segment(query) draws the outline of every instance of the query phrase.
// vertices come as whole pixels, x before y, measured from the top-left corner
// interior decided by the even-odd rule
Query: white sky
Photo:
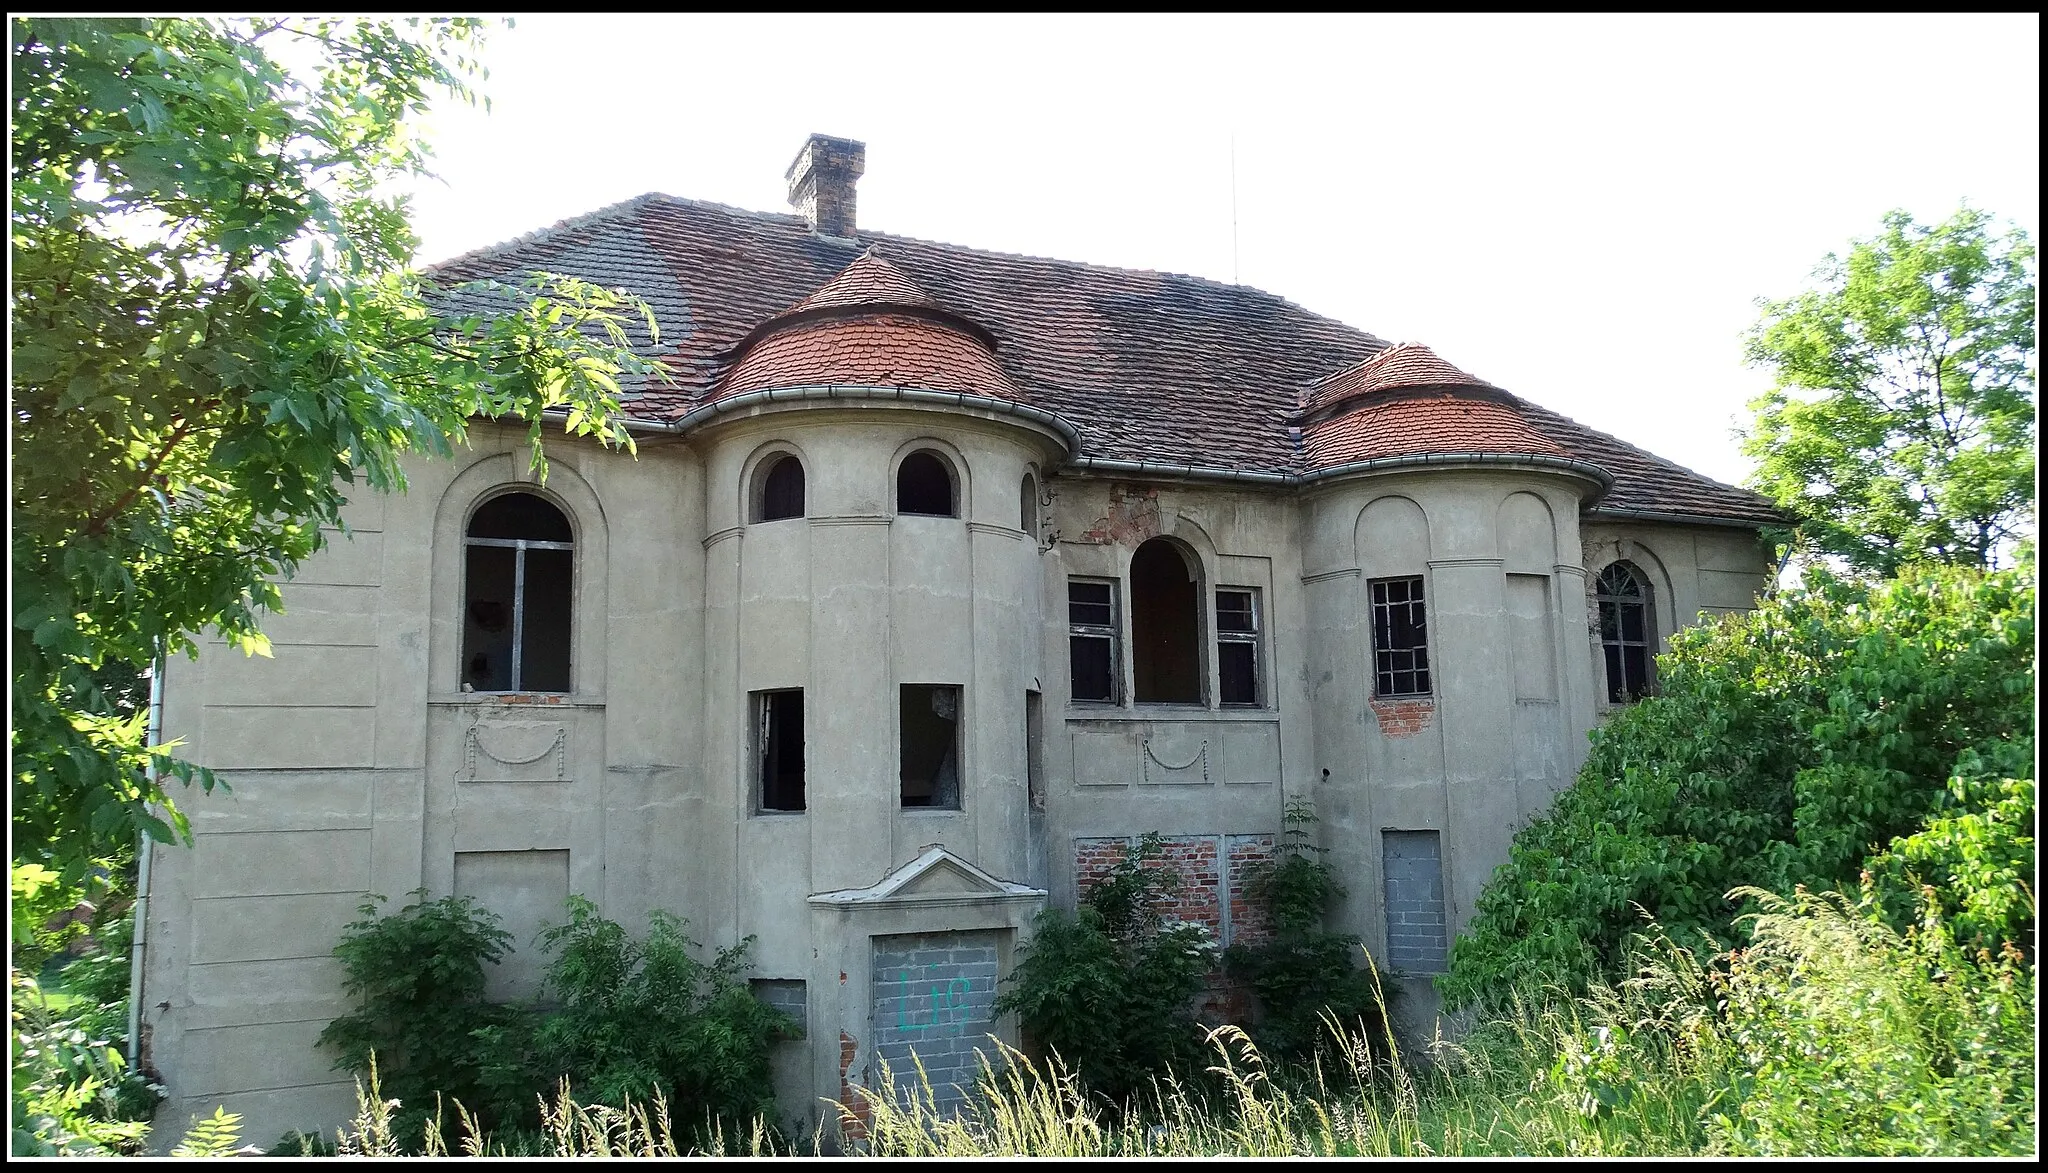
[[[1950,16],[748,17],[524,16],[488,43],[490,115],[445,103],[428,123],[442,177],[414,200],[423,260],[439,260],[649,191],[786,212],[785,169],[811,131],[867,143],[857,211],[861,228],[984,248],[1233,280],[1231,150],[1235,139],[1237,279],[1393,341],[1421,341],[1470,372],[1709,475],[1736,482],[1749,470],[1730,431],[1769,376],[1741,365],[1741,334],[1757,317],[1754,298],[1794,294],[1823,255],[1876,232],[1891,207],[1936,222],[1966,201],[2039,235],[2039,15]]]

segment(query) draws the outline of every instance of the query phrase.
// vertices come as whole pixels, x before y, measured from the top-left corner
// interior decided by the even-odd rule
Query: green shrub
[[[127,1005],[125,995],[118,1003],[74,1002],[74,1012],[54,1012],[34,978],[10,968],[12,1152],[15,1156],[128,1155],[139,1153],[161,1090],[128,1067],[121,1053]]]
[[[2035,872],[2035,787],[2031,763],[2023,758],[2031,743],[2017,741],[1994,746],[1988,760],[1973,749],[1962,752],[1948,785],[1948,801],[1921,831],[1895,840],[1865,864],[1877,898],[1893,924],[1910,923],[1925,894],[1931,895],[1958,942],[1969,948],[1996,951],[2008,942],[2028,958],[2034,956],[2036,919],[2031,882]]]
[[[1317,819],[1309,803],[1296,799],[1286,805],[1282,843],[1275,859],[1249,869],[1246,896],[1265,912],[1272,929],[1270,939],[1256,944],[1233,944],[1223,955],[1228,973],[1245,979],[1260,1002],[1261,1016],[1251,1035],[1260,1050],[1269,1057],[1296,1063],[1308,1062],[1335,1042],[1324,1024],[1332,1018],[1361,1039],[1384,1038],[1386,1026],[1377,984],[1357,963],[1363,952],[1359,937],[1326,930],[1323,917],[1345,891],[1337,880],[1335,867],[1319,859],[1324,850],[1310,841]]]
[[[491,1101],[484,1079],[484,1051],[478,1032],[520,1028],[523,1016],[513,1008],[485,1001],[486,965],[504,957],[512,940],[497,916],[470,898],[450,896],[428,902],[423,888],[410,893],[415,900],[390,915],[376,915],[382,896],[372,896],[359,907],[363,918],[349,924],[333,953],[342,961],[344,991],[357,1008],[327,1025],[318,1041],[339,1051],[336,1068],[362,1074],[374,1063],[388,1092],[402,1103],[394,1124],[404,1143],[415,1150],[422,1144],[425,1124],[437,1108],[437,1096],[481,1109]]]
[[[523,1063],[505,1045],[495,1048],[503,1071],[496,1080],[504,1120],[538,1128],[543,1097],[565,1079],[583,1103],[617,1107],[662,1098],[685,1136],[703,1138],[719,1127],[738,1133],[760,1120],[772,1127],[777,1115],[770,1066],[771,1043],[794,1034],[797,1023],[755,997],[745,979],[752,936],[716,954],[708,964],[691,956],[697,945],[684,931],[685,922],[662,910],[650,912],[647,936],[636,940],[579,895],[568,901],[569,921],[541,932],[540,948],[554,954],[543,987],[559,1004],[540,1015],[528,1039]],[[516,1115],[503,1097],[523,1069],[523,1098]]]
[[[1182,884],[1178,871],[1159,862],[1165,854],[1161,837],[1153,832],[1125,851],[1113,871],[1088,888],[1075,915],[1048,908],[1035,917],[1033,934],[994,1005],[996,1013],[1016,1012],[1029,1039],[1075,1069],[1090,1091],[1120,1109],[1170,1071],[1186,1079],[1201,1074],[1202,1032],[1195,1022],[1193,1003],[1216,956],[1213,939],[1201,924],[1167,923],[1161,910]]]
[[[1751,885],[1777,890],[1853,887],[1868,855],[1915,834],[1952,804],[1949,778],[1968,775],[1970,760],[2013,762],[2014,777],[2032,777],[2034,587],[2029,572],[1918,567],[1887,583],[1858,585],[1813,572],[1810,587],[1764,601],[1755,611],[1680,631],[1659,663],[1661,693],[1617,713],[1596,733],[1587,763],[1549,812],[1516,835],[1508,858],[1483,891],[1438,985],[1450,1005],[1503,1004],[1519,984],[1535,978],[1582,990],[1591,979],[1617,974],[1646,915],[1688,937],[1697,931],[1732,940],[1739,912],[1724,894]]]

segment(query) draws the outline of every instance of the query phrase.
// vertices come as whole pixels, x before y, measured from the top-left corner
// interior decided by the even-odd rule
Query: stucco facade
[[[518,949],[491,979],[502,997],[532,994],[542,963],[532,937],[577,892],[630,928],[667,908],[712,947],[750,936],[762,995],[801,1013],[804,1038],[777,1045],[778,1095],[799,1124],[909,1052],[964,1060],[976,1035],[1016,1033],[986,1009],[1042,906],[1069,906],[1118,841],[1158,831],[1201,875],[1186,912],[1227,940],[1258,930],[1241,896],[1246,864],[1271,853],[1288,799],[1311,801],[1348,894],[1333,920],[1381,959],[1438,957],[1519,829],[1572,777],[1611,697],[1596,580],[1616,562],[1635,568],[1652,646],[1697,616],[1747,608],[1771,572],[1754,517],[1614,507],[1615,476],[1598,460],[1497,427],[1486,443],[1340,453],[1289,473],[1091,455],[1089,432],[1008,381],[997,336],[935,304],[905,280],[849,310],[844,290],[753,328],[725,377],[679,416],[640,427],[637,457],[562,437],[549,441],[546,483],[530,479],[524,430],[479,423],[455,459],[413,461],[405,495],[354,499],[342,534],[286,584],[267,659],[214,642],[167,667],[163,733],[230,783],[229,793],[182,796],[196,841],[152,853],[143,940],[146,1055],[171,1093],[158,1118],[168,1129],[225,1104],[256,1140],[348,1119],[354,1090],[313,1039],[344,1007],[333,946],[366,894],[475,895],[504,918]],[[539,545],[560,563],[567,687],[480,688],[478,511],[511,493],[540,498],[568,527]],[[788,372],[806,339],[878,324],[956,349],[932,373],[890,381]],[[1386,676],[1391,583],[1412,592],[1427,676]],[[946,470],[945,505],[910,507],[906,460]],[[790,459],[799,467],[795,513],[766,479]],[[1427,1027],[1427,976],[1409,974],[1411,1026]],[[1413,373],[1357,391],[1398,406]],[[537,587],[514,607],[536,631],[547,604]],[[1516,404],[1463,377],[1480,411]],[[909,765],[929,740],[935,768]]]

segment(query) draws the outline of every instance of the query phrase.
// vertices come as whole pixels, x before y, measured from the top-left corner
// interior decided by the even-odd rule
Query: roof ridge
[[[424,273],[465,263],[486,260],[520,248],[546,243],[559,236],[588,227],[658,200],[673,200],[677,198],[659,192],[647,192],[626,200],[616,202],[582,214],[559,220],[554,223],[497,243],[485,245],[421,267]]]

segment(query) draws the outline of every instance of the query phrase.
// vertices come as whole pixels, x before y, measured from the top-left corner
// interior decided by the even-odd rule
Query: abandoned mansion
[[[153,850],[147,878],[141,1017],[170,1132],[224,1104],[255,1138],[335,1126],[354,1115],[354,1086],[315,1037],[347,1008],[334,947],[367,894],[469,894],[503,918],[517,948],[491,974],[497,996],[531,997],[545,961],[533,938],[578,893],[633,930],[664,908],[712,947],[751,937],[754,988],[803,1024],[774,1056],[780,1103],[804,1131],[879,1070],[917,1055],[942,1089],[970,1075],[975,1045],[1017,1029],[989,1008],[1043,907],[1065,907],[1139,835],[1160,832],[1188,884],[1174,911],[1229,943],[1262,931],[1243,894],[1247,868],[1274,853],[1289,800],[1313,804],[1316,837],[1348,892],[1331,916],[1409,989],[1411,1016],[1513,835],[1571,779],[1602,716],[1656,687],[1654,654],[1678,626],[1749,607],[1773,571],[1759,531],[1781,519],[1759,495],[1708,479],[1465,373],[1423,345],[1390,343],[1248,286],[970,249],[863,230],[855,215],[862,144],[813,135],[789,169],[791,213],[763,213],[650,194],[437,266],[447,280],[557,272],[638,294],[656,311],[660,338],[633,337],[671,377],[625,393],[638,456],[558,434],[544,481],[530,473],[525,428],[478,422],[454,459],[413,461],[406,494],[353,499],[349,527],[285,584],[268,660],[214,641],[164,674],[162,736],[230,782],[231,793],[181,794],[195,843]]]

